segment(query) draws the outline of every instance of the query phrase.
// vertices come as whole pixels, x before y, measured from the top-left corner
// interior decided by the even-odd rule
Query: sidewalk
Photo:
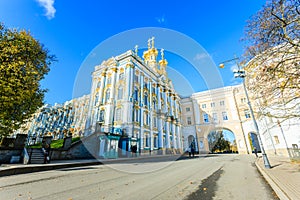
[[[85,160],[55,160],[50,163],[46,164],[30,164],[26,165],[22,164],[1,164],[0,169],[0,177],[5,176],[20,174],[36,172],[43,171],[58,169],[70,167],[75,167],[93,165],[101,164],[101,162],[97,160],[93,159],[87,160],[89,159]]]
[[[270,160],[271,169],[264,168],[263,158],[261,157],[258,158],[255,163],[258,169],[273,189],[276,193],[279,198],[283,200],[300,200],[300,163],[292,163],[289,159],[285,157],[275,156],[268,156],[269,162]]]

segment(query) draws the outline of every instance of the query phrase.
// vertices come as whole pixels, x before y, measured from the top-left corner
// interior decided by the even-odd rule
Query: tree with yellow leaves
[[[244,38],[246,44],[245,63],[248,63],[246,67],[247,75],[246,84],[254,99],[258,100],[260,108],[261,114],[271,117],[288,119],[296,117],[300,117],[299,107],[300,95],[300,4],[299,0],[269,0],[262,9],[249,20],[246,26],[246,34]]]
[[[36,110],[38,108],[43,105],[43,100],[46,90],[41,88],[40,82],[49,71],[49,66],[55,59],[53,55],[50,55],[47,49],[35,39],[27,31],[19,31],[6,28],[3,24],[0,23],[0,138],[8,135],[19,128]]]

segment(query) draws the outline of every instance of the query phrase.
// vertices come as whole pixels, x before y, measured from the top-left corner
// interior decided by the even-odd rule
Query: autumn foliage
[[[267,2],[265,6],[249,20],[246,27],[244,40],[246,47],[245,59],[247,75],[246,83],[253,99],[257,100],[260,108],[261,114],[277,118],[299,118],[300,116],[297,106],[299,104],[300,90],[300,0],[272,0]]]
[[[40,82],[49,71],[49,66],[54,60],[54,56],[48,54],[48,50],[46,49],[26,31],[20,31],[8,29],[2,24],[0,24],[0,138],[10,134],[17,129],[43,104],[43,100],[46,90],[41,88]]]

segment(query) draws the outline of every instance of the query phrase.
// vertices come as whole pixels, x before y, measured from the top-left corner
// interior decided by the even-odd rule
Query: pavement
[[[259,156],[256,160],[255,164],[260,172],[269,184],[280,199],[285,200],[300,200],[300,162],[291,162],[289,158],[285,157],[277,156],[268,156],[269,161],[272,168],[265,168],[264,163],[262,156]]]
[[[15,164],[0,164],[0,177],[21,174],[30,173],[42,171],[52,170],[66,168],[95,165],[110,164],[124,162],[134,162],[138,160],[143,163],[143,160],[147,162],[152,162],[166,160],[170,160],[185,159],[186,155],[176,155],[170,154],[172,155],[158,155],[134,157],[127,158],[109,159],[95,159],[61,160],[53,160],[49,163],[45,164],[27,164],[27,165],[19,163]]]
[[[275,156],[268,156],[271,168],[265,168],[262,156],[260,156],[256,159],[255,163],[259,171],[269,184],[280,199],[285,200],[300,200],[300,162],[291,162],[287,157]],[[59,160],[51,161],[51,163],[45,164],[31,164],[27,165],[19,164],[2,164],[0,167],[0,177],[18,174],[30,173],[34,172],[58,169],[64,168],[84,166],[95,165],[99,165],[107,163],[121,162],[132,161],[137,158],[121,158],[123,159],[118,159],[98,160],[94,159],[76,160]],[[155,156],[155,159],[160,158],[164,158],[169,157],[170,159],[174,159],[174,154],[169,156]],[[138,160],[145,159],[149,159],[149,157],[139,157]]]

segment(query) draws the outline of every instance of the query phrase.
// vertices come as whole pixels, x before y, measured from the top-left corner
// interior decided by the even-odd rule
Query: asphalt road
[[[259,199],[278,199],[272,193],[272,191],[257,171],[254,165],[254,157],[246,155],[217,155],[215,156],[203,157],[191,159],[185,159],[177,161],[164,161],[160,160],[156,162],[152,160],[148,162],[143,161],[109,164],[105,165],[70,168],[29,174],[25,174],[3,177],[0,178],[0,200],[21,199],[60,199],[65,200],[88,199],[198,199]]]

